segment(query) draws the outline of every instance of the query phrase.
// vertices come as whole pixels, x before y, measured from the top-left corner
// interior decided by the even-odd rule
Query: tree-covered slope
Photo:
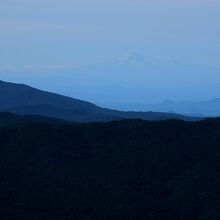
[[[186,122],[175,120],[156,122],[148,122],[140,120],[129,120],[104,123],[74,124],[40,122],[27,120],[10,127],[5,127],[0,130],[0,214],[3,219],[77,219],[129,219],[134,220],[139,219],[162,220],[166,219],[173,220],[216,220],[220,214],[219,210],[220,198],[220,119],[214,119],[198,122]]]
[[[9,83],[0,81],[0,112],[9,112],[22,115],[40,115],[78,122],[108,121],[115,120],[127,119],[131,119],[138,118],[148,120],[162,120],[171,118],[187,120],[198,120],[198,118],[182,116],[182,115],[168,113],[146,112],[125,112],[108,109],[99,107],[91,103],[76,99],[48,92],[43,91],[21,84]]]

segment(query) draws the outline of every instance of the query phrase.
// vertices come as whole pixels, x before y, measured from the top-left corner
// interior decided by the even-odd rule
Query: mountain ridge
[[[181,115],[169,113],[151,112],[124,112],[105,108],[99,107],[89,102],[83,101],[65,96],[49,92],[44,91],[37,89],[31,87],[23,84],[17,84],[1,81],[0,84],[0,111],[5,112],[9,112],[22,115],[40,115],[57,118],[65,120],[80,122],[101,121],[106,121],[126,119],[138,118],[146,120],[163,120],[171,118],[181,119],[186,120],[199,120],[200,118],[193,117],[189,117]]]
[[[186,115],[190,116],[207,117],[216,117],[220,116],[220,98],[215,98],[210,100],[204,101],[182,101],[176,102],[178,101],[167,100],[163,102],[160,102],[151,104],[145,103],[147,104],[141,103],[100,103],[100,105],[104,106],[107,108],[113,108],[122,111],[126,110],[135,111],[157,111],[159,110],[163,112],[167,112]]]

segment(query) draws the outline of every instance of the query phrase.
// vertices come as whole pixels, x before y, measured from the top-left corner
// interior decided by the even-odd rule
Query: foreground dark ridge
[[[24,85],[20,84],[10,83],[0,81],[0,112],[9,112],[22,115],[40,115],[78,122],[91,122],[98,121],[102,122],[116,120],[129,119],[133,119],[137,118],[147,120],[164,120],[172,118],[192,121],[195,120],[199,120],[202,118],[191,117],[170,113],[148,112],[126,112],[113,110],[99,107],[91,103],[56,94],[43,91]]]
[[[18,120],[18,116],[8,115],[9,127],[5,120],[0,132],[0,211],[1,219],[50,219],[57,220],[64,219],[73,220],[95,219],[161,220],[167,219],[172,220],[215,220],[220,219],[220,119],[210,119],[198,122],[188,122],[173,120],[154,122],[148,122],[140,120],[129,120],[104,123],[74,124],[67,124],[39,118]]]

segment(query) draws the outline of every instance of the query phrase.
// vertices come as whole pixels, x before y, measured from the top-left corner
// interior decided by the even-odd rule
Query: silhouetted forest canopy
[[[178,120],[170,120],[154,122],[139,120],[132,120],[116,121],[105,123],[90,123],[84,124],[72,123],[36,116],[24,117],[3,113],[0,116],[0,211],[1,219],[7,220],[12,219],[30,219],[34,220],[43,219],[58,220],[62,219],[71,220],[97,219],[156,220],[216,220],[220,219],[220,127],[220,119],[211,119],[195,122],[186,122]]]

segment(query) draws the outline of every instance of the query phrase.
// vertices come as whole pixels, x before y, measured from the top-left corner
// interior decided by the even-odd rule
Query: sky
[[[220,68],[220,4],[219,0],[137,0],[133,1],[129,0],[61,0],[0,0],[0,75],[9,71],[19,72],[31,70],[29,76],[34,69],[35,73],[39,70],[46,72],[50,70],[63,72],[66,69],[101,63],[107,63],[126,54],[133,52],[158,60],[170,62],[179,62],[193,64],[206,65],[212,68]],[[24,80],[20,75],[20,81]]]

